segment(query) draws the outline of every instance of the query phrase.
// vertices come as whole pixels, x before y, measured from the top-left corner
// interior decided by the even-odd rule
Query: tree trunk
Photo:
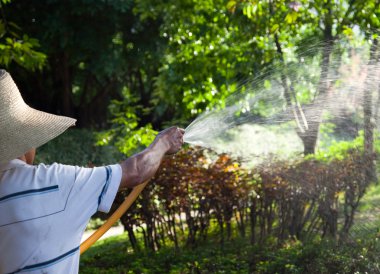
[[[251,235],[251,239],[250,241],[253,246],[256,242],[255,232],[256,222],[257,224],[256,215],[256,199],[252,197],[251,199],[250,214],[250,221]]]
[[[374,159],[373,155],[374,153],[374,144],[373,146],[374,139],[373,135],[374,127],[372,111],[372,102],[373,104],[372,92],[374,92],[377,87],[376,82],[378,81],[373,81],[373,73],[377,71],[373,67],[376,62],[378,58],[378,39],[375,39],[371,47],[370,60],[368,66],[368,73],[363,98],[364,124],[364,155],[366,164],[365,167],[365,176],[366,184],[377,180]]]
[[[135,252],[139,251],[139,247],[138,242],[133,230],[133,226],[129,225],[124,225],[124,228],[127,230],[129,239],[132,247]]]

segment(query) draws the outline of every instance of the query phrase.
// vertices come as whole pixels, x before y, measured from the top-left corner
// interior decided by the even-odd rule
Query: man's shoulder
[[[77,167],[73,166],[55,163],[47,165],[42,163],[35,165],[29,165],[24,162],[20,161],[12,161],[6,165],[3,165],[0,171],[0,194],[2,188],[10,189],[17,188],[41,188],[49,186],[53,184],[61,184],[62,182],[73,181],[75,177]]]

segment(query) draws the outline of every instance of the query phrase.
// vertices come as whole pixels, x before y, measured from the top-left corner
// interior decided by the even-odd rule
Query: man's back
[[[77,273],[79,262],[79,246],[82,234],[90,217],[99,209],[103,211],[108,211],[118,188],[121,176],[121,170],[119,165],[91,169],[55,164],[48,166],[43,165],[31,166],[20,160],[14,160],[9,163],[0,166],[0,249],[3,253],[0,257],[0,273],[26,272],[33,273]]]

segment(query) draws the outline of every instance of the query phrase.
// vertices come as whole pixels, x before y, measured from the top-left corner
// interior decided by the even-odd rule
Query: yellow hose
[[[133,188],[132,192],[126,197],[124,201],[120,206],[102,226],[80,245],[80,254],[82,254],[90,247],[103,235],[109,230],[116,221],[120,219],[120,218],[128,209],[136,199],[147,184],[149,182],[145,182],[145,183],[139,185]]]

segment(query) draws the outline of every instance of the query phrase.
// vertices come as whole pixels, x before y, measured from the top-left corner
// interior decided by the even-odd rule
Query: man
[[[184,130],[174,127],[162,131],[148,148],[118,164],[103,167],[87,168],[57,164],[32,166],[36,148],[54,138],[75,124],[75,120],[38,111],[26,105],[10,75],[5,70],[0,70],[0,273],[78,273],[79,263],[79,247],[82,235],[91,216],[98,210],[105,212],[109,211],[118,190],[128,187],[133,187],[151,178],[157,170],[164,155],[176,153],[182,147]]]

